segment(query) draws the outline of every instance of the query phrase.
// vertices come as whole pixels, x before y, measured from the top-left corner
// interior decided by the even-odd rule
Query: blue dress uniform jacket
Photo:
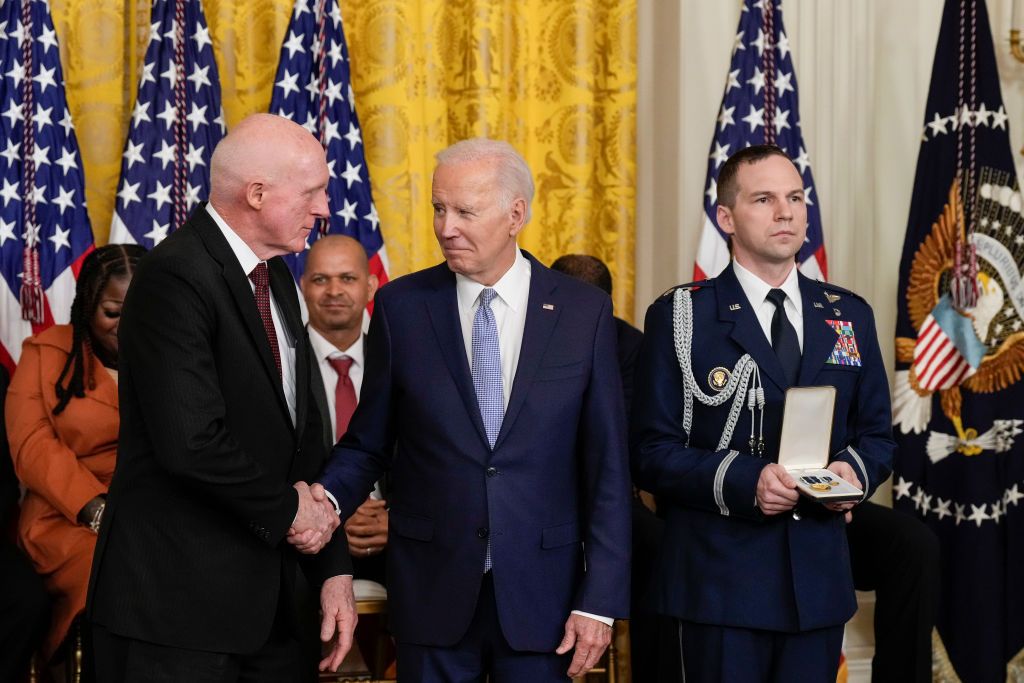
[[[495,598],[503,634],[515,650],[550,652],[557,647],[571,609],[619,619],[629,613],[630,489],[625,420],[610,299],[596,288],[545,267],[527,254],[531,268],[530,288],[519,362],[502,425],[493,449],[489,446],[475,395],[458,313],[455,276],[445,263],[395,280],[378,292],[366,344],[366,368],[360,400],[348,430],[334,450],[320,482],[337,498],[344,519],[361,503],[380,474],[390,469],[388,568],[389,611],[393,633],[401,643],[446,647],[456,644],[470,626],[483,578],[485,551],[490,541]]]
[[[766,401],[763,419],[764,456],[750,453],[751,411],[743,408],[728,448],[716,451],[732,400],[713,408],[695,401],[691,433],[683,431],[684,385],[673,334],[673,289],[654,302],[647,312],[644,343],[637,365],[631,429],[632,470],[636,485],[657,495],[667,521],[654,594],[658,611],[687,621],[733,627],[795,632],[843,624],[856,609],[843,516],[802,497],[795,514],[762,515],[755,503],[756,485],[763,467],[777,459],[786,382],[783,370],[731,267],[716,278],[690,286],[693,315],[692,370],[698,386],[706,395],[714,393],[708,377],[714,368],[732,369],[743,354],[749,354],[758,365]],[[869,495],[889,475],[895,446],[891,436],[889,388],[878,346],[872,312],[866,301],[844,289],[799,276],[803,315],[803,350],[798,382],[800,386],[833,385],[837,390],[829,459],[849,462]],[[831,320],[851,324],[859,356],[832,353],[840,338]]]

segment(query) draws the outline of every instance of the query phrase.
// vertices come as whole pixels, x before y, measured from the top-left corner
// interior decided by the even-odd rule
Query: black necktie
[[[790,385],[795,385],[798,378],[801,355],[798,337],[796,331],[785,312],[784,305],[786,294],[782,289],[771,289],[766,298],[775,305],[776,309],[771,322],[771,343],[783,369],[786,378]]]

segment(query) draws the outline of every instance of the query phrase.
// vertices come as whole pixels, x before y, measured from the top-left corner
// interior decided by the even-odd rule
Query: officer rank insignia
[[[826,362],[830,364],[852,366],[861,366],[862,362],[854,333],[852,322],[830,319],[826,321],[835,331],[839,335],[835,345]]]

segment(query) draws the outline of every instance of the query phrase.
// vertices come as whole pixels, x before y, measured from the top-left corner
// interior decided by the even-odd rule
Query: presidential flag
[[[93,249],[93,236],[85,205],[84,180],[78,145],[66,99],[58,43],[48,4],[43,0],[8,0],[0,5],[0,180],[0,269],[3,279],[3,290],[0,294],[0,362],[11,371],[18,360],[23,339],[55,323],[68,323],[75,287],[75,279],[86,254]]]
[[[793,159],[804,181],[808,223],[806,239],[798,254],[800,271],[811,278],[826,279],[827,267],[821,220],[809,157],[801,133],[796,79],[789,41],[784,29],[780,0],[745,0],[736,36],[724,94],[711,146],[705,187],[701,234],[694,271],[695,279],[715,277],[730,261],[726,236],[717,225],[717,180],[723,163],[733,154],[743,148],[757,144],[776,144]]]
[[[985,2],[946,0],[934,61],[899,276],[894,413],[895,436],[900,446],[894,471],[894,505],[922,518],[940,538],[942,587],[935,651],[945,679],[965,682],[1017,680],[1024,662],[1024,520],[1020,501],[1024,496],[1024,383],[1020,382],[1024,367],[1024,216]]]
[[[207,25],[200,0],[153,0],[149,40],[123,155],[122,166],[110,236],[110,243],[136,243],[151,249],[183,224],[196,204],[207,199],[209,191],[209,161],[214,148],[226,133],[217,67]]]
[[[378,214],[372,197],[369,176],[351,81],[349,54],[343,31],[340,9],[336,0],[296,0],[281,52],[269,111],[288,118],[302,125],[319,139],[326,149],[330,175],[328,193],[331,216],[328,223],[310,233],[307,246],[325,234],[342,234],[355,238],[363,245],[370,260],[370,271],[377,276],[381,285],[388,281],[388,265]],[[303,270],[306,257],[305,252],[284,257],[297,281]]]

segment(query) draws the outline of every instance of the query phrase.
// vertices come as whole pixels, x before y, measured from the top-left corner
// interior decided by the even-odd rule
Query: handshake
[[[287,535],[287,541],[299,551],[306,554],[314,554],[320,551],[331,539],[333,532],[340,526],[340,520],[322,485],[314,483],[312,487],[301,481],[293,484],[298,493],[298,509]]]

